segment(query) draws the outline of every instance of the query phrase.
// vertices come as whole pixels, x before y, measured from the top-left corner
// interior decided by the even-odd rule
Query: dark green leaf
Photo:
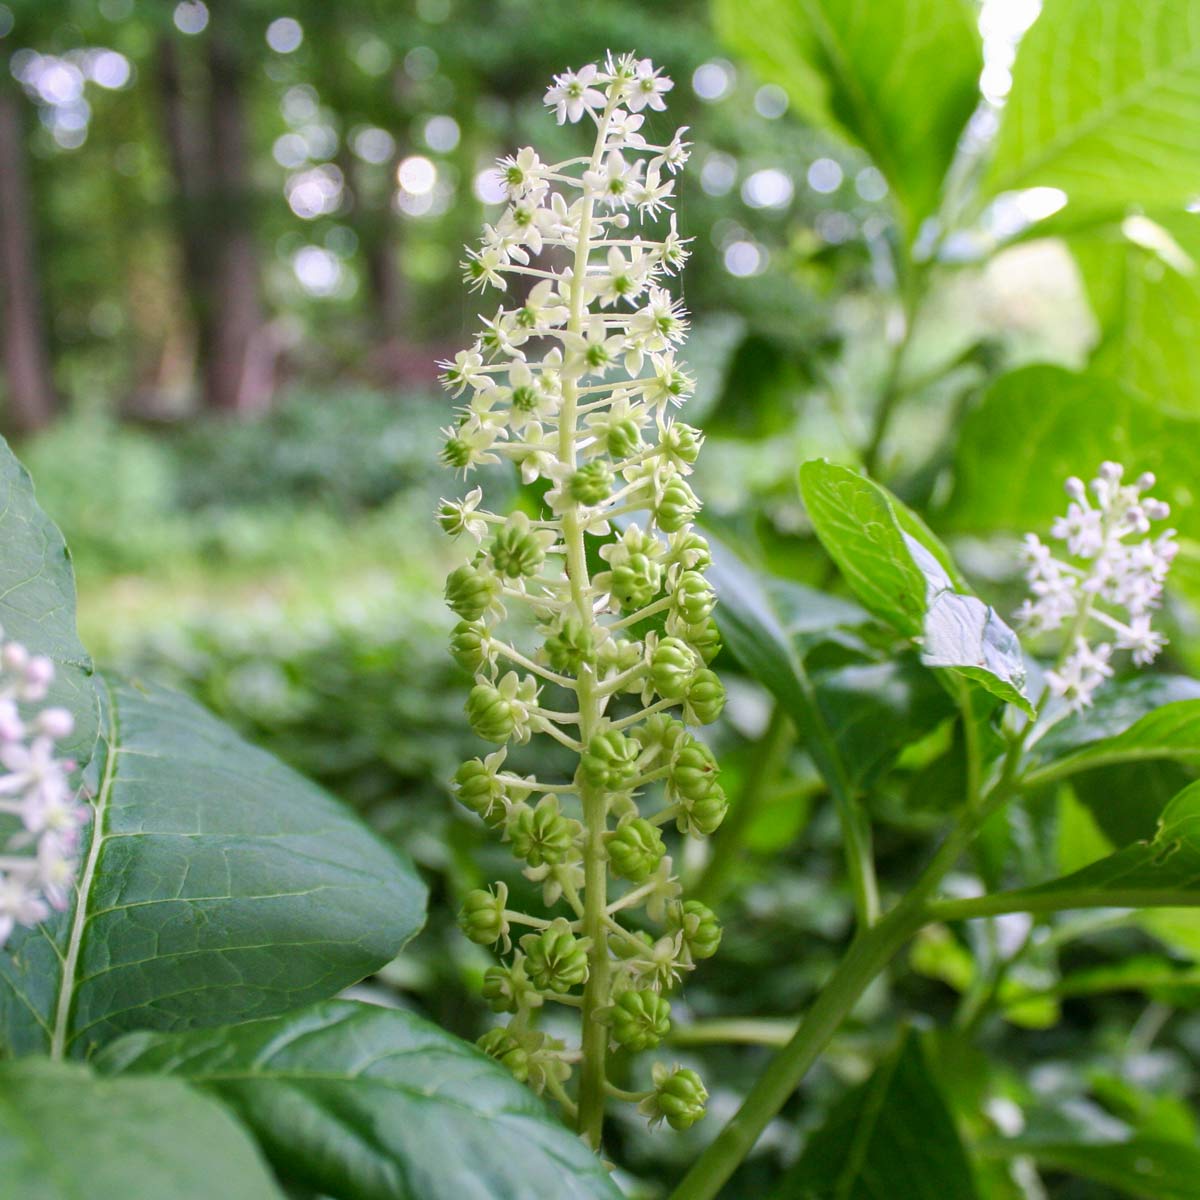
[[[543,1103],[499,1065],[472,1047],[411,1013],[340,1000],[281,1017],[227,1028],[179,1034],[134,1033],[105,1049],[96,1064],[104,1072],[159,1072],[183,1077],[223,1099],[254,1134],[269,1159],[296,1181],[344,1200],[462,1200],[465,1196],[503,1200],[618,1200],[620,1194],[598,1159],[548,1112]]]
[[[881,7],[848,0],[716,0],[717,31],[765,77],[785,87],[797,111],[808,121],[831,128],[866,150],[890,184],[907,236],[912,239],[923,219],[935,211],[961,131],[977,104],[981,54],[974,14],[962,0],[901,0]]]
[[[135,1028],[184,1029],[264,1016],[330,996],[385,964],[423,923],[424,889],[410,864],[374,836],[347,808],[264,752],[251,747],[193,702],[176,693],[113,681],[108,684],[95,829],[85,853],[77,903],[53,924],[15,936],[0,963],[0,1026],[11,1054],[55,1050],[79,1056],[119,1032]]]
[[[83,1067],[34,1058],[0,1063],[0,1194],[10,1200],[188,1200],[282,1200],[283,1194],[273,1181],[252,1141],[223,1107],[176,1080],[161,1078],[98,1079]]]
[[[898,1200],[968,1200],[977,1196],[972,1170],[953,1119],[916,1036],[910,1031],[866,1083],[848,1093],[833,1109],[825,1124],[812,1135],[798,1163],[788,1174],[776,1194],[780,1200]]]

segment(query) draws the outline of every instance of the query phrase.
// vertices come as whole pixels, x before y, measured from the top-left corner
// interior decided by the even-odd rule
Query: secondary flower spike
[[[456,776],[457,797],[507,844],[551,916],[516,911],[502,882],[467,896],[461,920],[469,937],[511,956],[486,974],[484,997],[509,1020],[480,1044],[532,1086],[553,1095],[594,1147],[600,1145],[609,1053],[651,1049],[670,1029],[669,992],[721,939],[711,911],[684,898],[672,864],[672,840],[714,833],[727,809],[714,756],[686,727],[718,719],[725,693],[709,665],[719,651],[707,542],[692,526],[701,503],[688,483],[704,434],[677,418],[695,383],[676,355],[688,332],[687,313],[669,285],[689,255],[669,210],[688,149],[682,128],[659,138],[653,131],[673,84],[647,59],[611,56],[556,76],[544,99],[560,124],[584,122],[596,133],[588,154],[551,165],[529,147],[499,161],[508,204],[461,264],[469,287],[502,296],[472,347],[442,365],[446,389],[460,402],[457,421],[445,430],[443,462],[466,475],[484,464],[511,463],[525,482],[547,484],[538,512],[488,512],[480,487],[438,507],[441,527],[475,551],[447,580],[447,603],[461,619],[452,636],[452,653],[476,677],[466,708],[474,732],[501,748],[463,765]],[[682,1129],[703,1115],[706,1092],[694,1072],[661,1068],[640,1092],[620,1092],[650,1116]],[[574,767],[553,780],[520,774],[507,761],[529,740],[573,757]],[[572,1047],[535,1029],[548,1003],[580,1009],[580,1042]],[[518,615],[537,629],[537,643],[520,645]]]
[[[1169,505],[1145,495],[1156,483],[1153,473],[1143,473],[1134,484],[1122,484],[1124,469],[1119,463],[1104,462],[1089,487],[1075,476],[1067,480],[1068,510],[1052,524],[1051,535],[1066,546],[1066,557],[1058,557],[1034,534],[1026,535],[1022,552],[1031,595],[1018,610],[1017,619],[1032,632],[1066,629],[1068,642],[1057,665],[1045,675],[1050,694],[1062,698],[1074,712],[1091,705],[1094,693],[1113,672],[1111,661],[1114,651],[1129,650],[1136,666],[1151,664],[1166,643],[1165,636],[1152,628],[1152,614],[1160,606],[1164,582],[1178,548],[1173,529],[1152,536],[1151,525],[1169,517]],[[1093,642],[1092,632],[1097,626],[1104,641]]]

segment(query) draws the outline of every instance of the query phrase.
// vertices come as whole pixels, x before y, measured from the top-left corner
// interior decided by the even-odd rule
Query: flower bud
[[[503,744],[512,736],[516,723],[516,715],[513,703],[495,687],[486,683],[481,683],[472,688],[465,706],[469,723],[476,735],[486,740]]]
[[[725,699],[725,690],[718,677],[710,669],[702,669],[696,673],[692,680],[685,697],[685,716],[689,722],[702,725],[710,724],[718,719],[723,710]]]
[[[506,1028],[497,1027],[489,1030],[479,1038],[476,1044],[485,1054],[499,1062],[509,1070],[518,1082],[525,1083],[529,1076],[529,1059],[528,1052]]]
[[[490,637],[487,628],[482,622],[476,621],[471,622],[461,621],[455,627],[450,638],[450,651],[456,662],[466,670],[474,674],[482,670],[488,660],[487,648]]]
[[[608,730],[591,738],[581,758],[580,772],[584,781],[595,788],[611,792],[621,792],[631,787],[638,774],[636,763],[641,750],[640,743],[615,730]]]
[[[613,474],[611,468],[602,460],[597,459],[588,463],[574,472],[569,478],[568,489],[570,496],[579,503],[590,506],[598,505],[609,496],[613,482]]]
[[[496,884],[494,893],[491,889],[474,889],[468,893],[458,917],[459,926],[470,940],[481,945],[490,945],[507,937],[509,930],[509,924],[505,916],[508,890],[506,885],[501,882]]]
[[[648,605],[659,592],[662,582],[662,569],[659,563],[644,553],[633,553],[628,559],[613,566],[611,573],[611,591],[624,611],[634,611]]]
[[[680,699],[684,696],[697,669],[698,664],[695,656],[687,644],[678,638],[667,637],[659,640],[655,647],[651,658],[650,675],[656,691],[663,699]]]
[[[699,502],[689,485],[682,478],[674,478],[664,486],[654,510],[656,523],[663,532],[674,533],[683,529],[694,517],[700,507]]]
[[[587,952],[589,941],[574,937],[565,918],[557,918],[550,926],[538,933],[527,935],[520,940],[527,959],[527,972],[533,983],[541,990],[562,994],[587,981],[589,968]]]
[[[608,1018],[611,1027],[613,1040],[619,1045],[632,1051],[639,1052],[654,1048],[670,1030],[670,1005],[666,998],[651,990],[628,990],[618,995]]]
[[[682,934],[683,943],[693,959],[700,960],[712,957],[718,949],[722,935],[721,925],[712,910],[699,901],[690,900],[672,906],[668,914],[668,929]]]
[[[614,873],[634,883],[643,882],[656,870],[665,853],[665,848],[659,830],[643,818],[637,817],[623,823],[606,836],[607,851]]]
[[[689,625],[697,625],[705,621],[711,614],[715,605],[715,597],[711,586],[702,574],[694,570],[689,570],[682,573],[676,582],[672,597],[674,611]]]
[[[479,620],[500,593],[500,582],[495,576],[470,562],[457,567],[446,580],[445,597],[450,608],[464,621],[471,622]]]
[[[639,1107],[649,1118],[652,1127],[664,1120],[675,1130],[681,1131],[688,1129],[705,1115],[708,1093],[699,1075],[691,1069],[677,1067],[669,1069],[656,1063],[653,1073],[655,1092]]]
[[[495,828],[504,822],[507,814],[503,785],[480,759],[476,758],[463,763],[455,774],[456,795],[461,804],[481,817],[489,827]]]
[[[548,637],[544,644],[545,655],[550,666],[557,671],[578,675],[583,665],[595,661],[596,654],[593,634],[580,618],[573,616],[565,616],[555,633]]]
[[[571,858],[575,849],[578,823],[562,816],[556,796],[547,795],[533,808],[521,808],[507,831],[514,854],[532,867],[563,864]]]

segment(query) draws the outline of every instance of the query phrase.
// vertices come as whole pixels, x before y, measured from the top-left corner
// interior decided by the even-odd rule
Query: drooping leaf
[[[1021,42],[993,159],[983,186],[990,194],[1039,185],[1058,187],[1083,206],[1183,206],[1200,191],[1200,21],[1191,0],[1047,0],[1040,16]]]
[[[0,1062],[0,1195],[13,1200],[117,1200],[284,1200],[253,1142],[223,1107],[174,1078],[98,1078],[82,1066],[39,1059]]]
[[[181,1029],[265,1016],[330,996],[388,962],[423,922],[424,888],[408,861],[377,839],[348,809],[269,755],[250,746],[192,701],[171,691],[109,680],[94,823],[85,848],[77,902],[52,924],[14,936],[0,962],[0,1030],[10,1054],[56,1051],[79,1056],[119,1032],[138,1028]]]
[[[1039,365],[1019,369],[997,378],[962,424],[956,458],[954,491],[943,520],[955,530],[972,533],[1046,531],[1052,519],[1067,506],[1062,484],[1070,475],[1090,478],[1101,462],[1112,458],[1123,463],[1132,476],[1150,469],[1159,477],[1154,494],[1172,505],[1171,524],[1192,537],[1200,533],[1200,508],[1191,502],[1195,478],[1195,446],[1200,443],[1200,420],[1164,414],[1109,377],[1071,372],[1060,367]]]
[[[977,104],[981,51],[973,12],[960,0],[903,0],[887,5],[869,5],[850,0],[716,0],[717,32],[765,78],[784,87],[797,111],[808,120],[832,129],[867,151],[890,185],[907,235],[911,238],[924,218],[934,212],[961,131]]]
[[[863,605],[920,645],[924,665],[947,670],[978,685],[1002,700],[1032,712],[1024,691],[1025,667],[1017,637],[988,604],[965,592],[946,550],[919,519],[881,486],[851,470],[819,459],[804,463],[800,470],[800,490],[816,533]]]
[[[865,1083],[854,1089],[835,1105],[824,1125],[811,1136],[800,1158],[775,1193],[776,1200],[874,1200],[885,1195],[891,1200],[932,1200],[937,1197],[973,1200],[977,1192],[971,1167],[953,1119],[916,1035],[908,1030],[897,1047]]]
[[[175,1034],[134,1033],[107,1047],[96,1060],[99,1071],[110,1073],[162,1073],[181,1077],[221,1098],[254,1134],[268,1159],[305,1186],[348,1200],[541,1200],[618,1200],[619,1194],[599,1159],[508,1071],[471,1046],[411,1013],[337,1000],[285,1016],[226,1028]]]
[[[59,530],[37,504],[31,478],[0,437],[0,628],[4,636],[23,643],[30,651],[53,659],[57,675],[47,702],[69,708],[75,720],[75,730],[63,747],[83,767],[91,757],[98,729],[98,705],[91,660],[78,638],[75,620],[75,585],[70,556]]]

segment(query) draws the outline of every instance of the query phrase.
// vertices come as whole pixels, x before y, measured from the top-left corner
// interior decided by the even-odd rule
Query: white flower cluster
[[[1031,595],[1016,613],[1019,621],[1031,632],[1053,631],[1067,626],[1069,640],[1060,663],[1045,676],[1051,694],[1063,698],[1074,712],[1090,705],[1095,690],[1112,674],[1111,658],[1114,651],[1129,650],[1136,665],[1152,663],[1167,641],[1152,625],[1153,611],[1160,606],[1165,578],[1178,549],[1173,529],[1151,536],[1151,524],[1169,517],[1169,505],[1144,494],[1156,485],[1153,473],[1143,473],[1134,484],[1122,484],[1123,466],[1104,461],[1089,488],[1075,476],[1064,485],[1070,500],[1067,513],[1052,524],[1051,535],[1065,544],[1069,560],[1058,557],[1032,533],[1024,539],[1023,558]],[[1092,624],[1102,627],[1105,640],[1093,645],[1087,634]]]
[[[57,756],[56,743],[71,734],[74,720],[66,709],[47,706],[30,718],[22,718],[20,706],[42,702],[55,675],[51,660],[30,654],[20,642],[0,640],[0,810],[20,827],[9,836],[0,857],[0,946],[5,943],[16,925],[32,927],[66,906],[77,870],[80,829],[87,821],[91,812],[68,780],[75,763]]]
[[[449,534],[468,536],[479,549],[447,581],[446,600],[460,619],[452,637],[452,653],[476,676],[466,710],[475,733],[504,749],[462,765],[456,777],[457,798],[503,837],[548,906],[566,905],[571,915],[548,920],[512,911],[503,884],[469,894],[460,920],[469,937],[513,954],[512,963],[489,970],[484,993],[497,1011],[513,1014],[509,1025],[489,1032],[484,1047],[516,1074],[575,1109],[563,1086],[580,1061],[579,1126],[595,1143],[603,1101],[605,1044],[646,1050],[659,1042],[670,1022],[666,991],[718,946],[720,926],[705,906],[683,900],[660,829],[671,823],[687,836],[707,836],[717,828],[727,809],[712,753],[685,728],[717,719],[724,691],[708,665],[719,649],[707,543],[691,526],[700,505],[688,481],[704,435],[673,416],[695,386],[675,355],[689,328],[685,311],[665,286],[688,253],[671,217],[654,237],[640,229],[668,209],[687,150],[682,129],[656,143],[646,128],[646,112],[660,112],[672,84],[646,58],[609,56],[605,63],[557,76],[545,99],[562,123],[589,119],[597,131],[590,155],[547,165],[529,147],[499,162],[509,203],[462,265],[470,286],[502,289],[514,298],[486,321],[473,347],[442,364],[446,388],[463,402],[457,424],[445,430],[444,463],[466,473],[483,463],[510,462],[527,482],[547,482],[540,513],[504,516],[484,510],[482,488],[440,506],[439,521]],[[505,769],[506,747],[545,733],[578,757],[570,780],[549,783]],[[582,1008],[583,1045],[571,1051],[530,1028],[533,1017],[548,999]],[[498,630],[513,604],[525,606],[537,621],[541,644],[523,653]],[[676,1073],[662,1086],[688,1092],[675,1127],[702,1113],[701,1085]],[[652,784],[663,788],[659,810],[643,814],[639,801]],[[659,929],[653,934],[621,924],[637,908]],[[609,875],[627,882],[622,897],[608,901]],[[512,922],[532,928],[513,949]],[[547,688],[569,698],[548,707]]]

